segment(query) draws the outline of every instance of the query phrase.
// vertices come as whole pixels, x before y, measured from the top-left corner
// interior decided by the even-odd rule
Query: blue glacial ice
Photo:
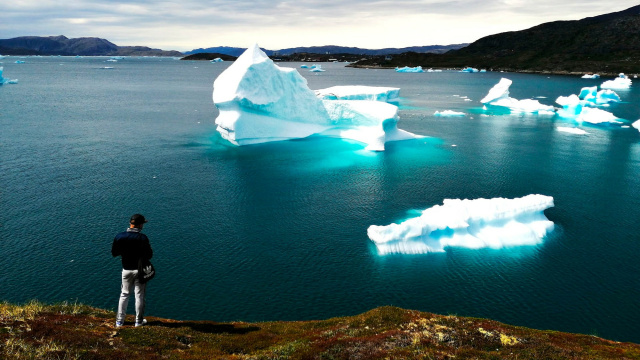
[[[282,68],[274,64],[256,44],[248,49],[213,82],[213,101],[220,113],[216,120],[217,130],[223,138],[236,145],[244,145],[308,137],[315,134],[351,139],[367,144],[367,150],[382,151],[386,142],[421,137],[396,128],[398,107],[384,102],[359,100],[321,100],[307,85],[307,81],[294,68]]]
[[[586,74],[581,77],[583,79],[599,79],[600,77],[600,75],[598,74]]]
[[[613,114],[604,110],[594,107],[601,106],[607,106],[612,102],[619,102],[620,98],[616,93],[608,89],[597,91],[597,87],[586,87],[581,89],[580,95],[561,96],[556,99],[556,103],[563,107],[558,112],[559,116],[575,120],[579,123],[587,122],[593,124],[614,124],[621,123]]]
[[[386,87],[362,86],[359,85],[355,86],[334,86],[329,88],[321,89],[315,91],[316,95],[321,99],[326,100],[368,100],[388,102],[398,101],[400,88]]]
[[[527,113],[550,114],[554,114],[555,110],[553,106],[543,105],[539,101],[531,99],[519,100],[509,97],[509,88],[513,82],[510,79],[502,78],[489,92],[481,101],[486,106],[502,107],[507,108],[513,113]]]
[[[305,68],[306,69],[310,67],[306,65],[305,65],[301,65],[300,68]]]
[[[327,70],[322,69],[321,65],[312,65],[311,70],[309,71],[314,72],[323,72]]]
[[[421,66],[414,67],[410,67],[406,66],[401,68],[396,67],[395,70],[396,72],[403,73],[423,73],[424,71]]]
[[[215,58],[210,61],[211,63],[215,63],[221,62],[225,61],[223,60],[222,59],[218,57],[219,58]]]
[[[603,89],[616,89],[620,90],[629,89],[632,83],[631,79],[628,78],[624,73],[620,73],[618,77],[613,80],[609,80],[602,83],[600,87]]]
[[[461,72],[472,73],[476,73],[480,71],[476,68],[468,67],[465,68],[461,70]],[[486,70],[485,71],[486,73]]]
[[[0,67],[0,85],[7,84],[17,84],[18,82],[18,80],[17,79],[13,79],[11,80],[3,78],[3,67]]]
[[[423,211],[419,217],[409,219],[399,224],[392,223],[386,226],[371,225],[367,231],[368,236],[375,244],[380,254],[399,253],[414,254],[445,251],[446,247],[462,247],[474,249],[485,248],[500,248],[527,245],[536,245],[541,243],[545,235],[554,228],[554,223],[546,218],[544,210],[554,206],[553,197],[535,194],[515,199],[498,198],[469,200],[445,199],[442,205],[436,205]]]
[[[578,97],[588,103],[588,106],[593,105],[603,105],[611,103],[620,102],[621,100],[618,94],[616,94],[613,90],[605,89],[598,91],[596,86],[591,87],[586,87],[582,88],[580,93]]]

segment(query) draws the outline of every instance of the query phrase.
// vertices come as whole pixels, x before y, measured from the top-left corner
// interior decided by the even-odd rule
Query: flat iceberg
[[[368,100],[388,102],[391,101],[397,101],[399,96],[400,88],[386,87],[362,86],[334,86],[329,88],[317,90],[315,92],[320,99],[327,100]]]
[[[632,80],[628,78],[625,74],[621,73],[620,73],[618,77],[613,80],[609,80],[602,83],[601,86],[602,89],[618,89],[620,90],[629,89],[632,83]]]
[[[474,73],[478,72],[480,71],[476,68],[468,67],[463,69],[462,68],[461,72]],[[486,72],[486,71],[487,70],[483,71]]]
[[[424,71],[421,66],[414,67],[410,67],[406,66],[402,68],[400,68],[396,67],[395,70],[396,72],[405,73],[423,73]]]
[[[366,149],[379,151],[384,150],[384,142],[420,137],[397,128],[397,106],[377,101],[349,100],[321,100],[307,85],[307,81],[294,68],[282,68],[274,64],[256,44],[248,49],[213,82],[213,102],[220,112],[215,121],[218,131],[223,138],[237,145],[244,145],[300,138],[316,134],[352,139],[368,144]]]
[[[519,100],[509,97],[509,88],[513,82],[510,79],[502,78],[489,92],[481,101],[484,105],[509,108],[512,112],[521,113],[529,113],[550,114],[554,113],[555,110],[553,106],[543,105],[539,101],[531,99]]]
[[[440,111],[436,111],[433,116],[451,117],[462,116],[466,116],[466,114],[462,112],[458,112],[450,110],[445,110],[441,112]]]
[[[598,74],[586,74],[581,77],[583,79],[599,79],[600,77],[600,75]]]
[[[585,131],[585,130],[577,128],[569,127],[557,127],[556,129],[561,132],[569,133],[579,135],[585,135],[589,133]]]
[[[545,217],[544,210],[554,206],[553,197],[536,194],[514,199],[497,198],[468,200],[445,199],[442,205],[436,205],[423,211],[421,215],[398,224],[393,223],[386,226],[371,225],[367,231],[368,236],[375,244],[380,254],[398,253],[413,254],[435,252],[443,252],[446,247],[464,247],[473,249],[486,248],[501,248],[515,246],[540,244],[544,236],[554,228],[554,223]]]
[[[218,57],[219,58],[215,58],[211,60],[211,63],[223,62],[224,60]]]
[[[310,67],[306,65],[305,65],[301,65],[300,68],[305,68],[306,69]]]

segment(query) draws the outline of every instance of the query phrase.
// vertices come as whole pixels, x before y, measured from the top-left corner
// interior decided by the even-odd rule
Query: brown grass
[[[132,317],[121,329],[114,329],[115,313],[75,303],[48,305],[33,301],[24,305],[0,304],[0,359],[241,359],[264,360],[287,359],[551,359],[640,359],[640,344],[614,342],[592,336],[537,330],[511,326],[489,320],[439,315],[390,307],[381,307],[360,315],[319,321],[244,323],[220,323],[208,321],[177,321],[150,317],[148,326],[134,329]]]

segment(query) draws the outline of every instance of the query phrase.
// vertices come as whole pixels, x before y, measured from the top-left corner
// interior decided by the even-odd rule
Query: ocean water
[[[307,320],[357,314],[378,306],[391,305],[443,314],[490,318],[518,326],[592,334],[615,340],[640,342],[640,222],[640,134],[633,128],[584,126],[589,135],[580,136],[558,132],[555,127],[574,124],[551,116],[483,114],[479,101],[502,76],[513,80],[511,96],[520,99],[536,97],[550,106],[559,95],[579,94],[581,87],[599,85],[603,80],[586,80],[573,77],[488,72],[472,74],[455,72],[402,74],[389,70],[350,69],[341,64],[323,64],[324,73],[316,74],[299,68],[312,90],[341,84],[401,87],[399,128],[429,137],[423,139],[389,144],[386,152],[367,153],[359,143],[322,137],[234,148],[216,135],[214,122],[217,112],[211,100],[213,80],[230,64],[133,57],[113,63],[103,58],[25,58],[25,64],[14,64],[14,56],[3,59],[4,77],[19,80],[19,84],[0,86],[0,300],[21,303],[35,298],[46,302],[77,301],[115,310],[120,289],[120,262],[109,255],[113,236],[126,228],[129,215],[140,211],[150,220],[144,230],[151,239],[158,276],[149,284],[147,315],[172,318],[223,321]],[[544,212],[557,226],[540,245],[498,249],[449,248],[445,253],[410,255],[380,255],[365,233],[369,226],[399,222],[448,198],[518,197],[535,193],[554,196],[556,206]],[[640,118],[640,90],[637,85],[619,93],[623,101],[609,108],[616,116],[632,122]],[[432,116],[442,110],[463,111],[468,116],[452,118]]]

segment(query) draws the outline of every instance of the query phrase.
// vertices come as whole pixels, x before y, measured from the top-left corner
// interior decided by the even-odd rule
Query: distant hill
[[[296,53],[329,54],[346,54],[369,55],[377,55],[398,54],[410,51],[421,53],[443,53],[453,49],[459,49],[469,44],[455,44],[451,45],[441,45],[419,46],[400,48],[368,49],[353,47],[346,47],[329,45],[325,46],[301,47],[289,48],[277,50],[271,50],[263,49],[268,56],[284,56]],[[239,57],[247,48],[227,47],[222,47],[200,48],[185,52],[185,55],[200,53],[219,53]]]
[[[194,54],[188,55],[180,59],[183,60],[207,60],[209,61],[214,59],[219,58],[225,61],[234,61],[238,58],[237,57],[219,53],[198,53]]]
[[[525,30],[496,34],[482,38],[464,48],[448,52],[442,55],[407,53],[394,57],[389,61],[379,57],[360,62],[354,66],[373,66],[392,67],[399,66],[448,67],[462,67],[469,66],[496,70],[562,73],[582,73],[591,72],[604,74],[631,73],[640,73],[640,5],[626,10],[574,21],[558,21],[546,23]]]
[[[0,54],[11,55],[60,55],[71,56],[75,55],[94,56],[182,56],[182,53],[175,51],[167,51],[141,46],[118,46],[104,39],[92,37],[75,38],[71,39],[61,35],[48,37],[30,36],[19,37],[8,39],[0,39]]]

